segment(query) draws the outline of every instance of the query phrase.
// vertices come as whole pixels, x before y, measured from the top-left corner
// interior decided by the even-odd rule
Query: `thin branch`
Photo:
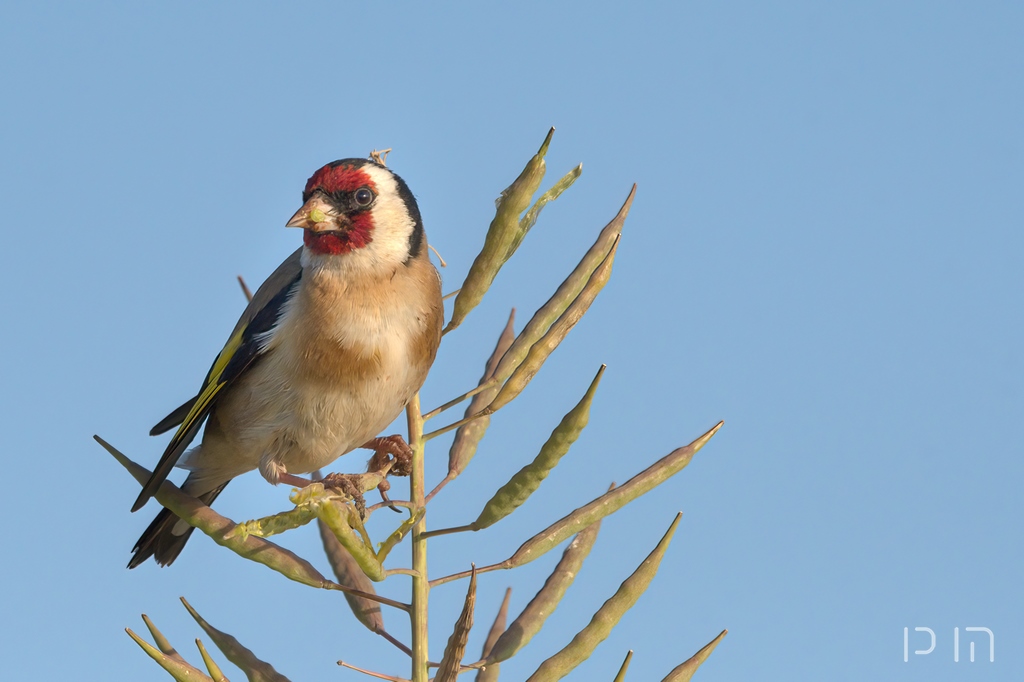
[[[424,539],[444,535],[474,530],[473,524],[468,524],[463,526],[453,527],[428,531],[420,536]]]
[[[252,302],[253,295],[242,276],[238,274],[237,278],[238,282],[241,287],[244,294],[248,302]]]
[[[427,413],[422,415],[422,419],[425,421],[432,418],[480,392],[491,388],[498,383],[496,379],[479,385],[473,389],[457,397]]]
[[[428,243],[428,248],[433,252],[438,259],[440,264],[442,268],[446,268],[447,266],[446,262],[436,248],[432,245]]]
[[[453,581],[471,577],[473,571],[465,571],[454,574],[433,580],[429,582],[431,588]],[[489,572],[506,568],[503,562],[476,569],[477,574]]]
[[[411,649],[385,630],[382,629],[377,631],[377,634],[381,636],[400,650],[407,655],[411,657],[412,653]]]
[[[387,598],[376,594],[366,592],[348,587],[328,580],[324,585],[324,589],[340,591],[370,600],[402,610],[406,612],[410,612],[411,608],[410,604],[405,603]]]
[[[432,498],[439,492],[449,483],[455,479],[455,476],[450,472],[445,478],[441,480],[429,494],[425,497],[425,504],[429,504]]]
[[[451,431],[479,418],[485,416],[492,414],[486,410],[483,410],[473,415],[466,417],[441,428],[423,435],[423,440],[427,441]]]
[[[405,678],[398,677],[372,671],[355,666],[340,660],[336,663],[340,666],[380,679],[388,680],[392,682],[412,682]]]
[[[414,509],[414,505],[408,501],[398,500],[391,500],[388,502],[382,502],[374,504],[367,508],[366,514],[367,518],[375,511],[382,508],[395,506],[410,509]]]
[[[385,578],[389,577],[393,575],[406,575],[415,577],[419,577],[419,573],[415,570],[411,568],[397,568],[393,569],[389,569],[385,571]]]
[[[442,301],[447,300],[457,295],[461,290],[461,288],[459,288],[443,296],[442,297]]]

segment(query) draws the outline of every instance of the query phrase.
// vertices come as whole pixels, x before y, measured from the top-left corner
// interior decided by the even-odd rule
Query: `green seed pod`
[[[449,453],[448,480],[453,480],[463,471],[473,457],[490,423],[490,416],[483,416],[469,422],[458,428]],[[484,372],[478,385],[484,384],[492,378],[495,367],[514,339],[514,326],[515,309],[513,309],[493,352],[486,364]],[[474,396],[466,410],[465,417],[470,417],[486,407],[497,393],[499,387],[496,383],[493,388],[482,391]]]
[[[142,614],[142,618],[154,640],[154,642],[161,652],[178,658],[184,661],[167,639],[146,614]]]
[[[479,573],[516,568],[536,559],[552,549],[569,537],[618,510],[631,501],[641,496],[683,469],[692,458],[722,426],[725,422],[720,422],[710,430],[688,445],[673,451],[619,487],[613,489],[584,506],[580,507],[523,543],[513,555],[504,561],[478,569]],[[466,572],[447,576],[429,581],[432,587],[466,577]],[[460,528],[447,530],[472,530],[472,525]]]
[[[653,551],[625,582],[624,581],[613,596],[607,600],[592,618],[589,624],[575,636],[567,646],[543,662],[536,672],[526,682],[553,682],[564,677],[588,657],[599,644],[604,641],[621,618],[636,602],[649,585],[655,574],[678,524],[681,514],[677,514],[669,529]]]
[[[520,244],[527,233],[536,223],[541,212],[547,203],[556,199],[577,180],[582,171],[582,163],[565,174],[559,181],[543,194],[527,212],[520,221],[519,226],[509,250],[506,260],[511,257]]]
[[[325,554],[339,584],[345,587],[372,594],[377,594],[372,583],[361,570],[353,557],[341,544],[324,522],[318,518],[317,524]],[[356,619],[372,632],[377,633],[384,630],[383,617],[379,602],[348,592],[343,592],[346,601]],[[314,480],[319,480],[320,476],[318,471],[313,476]]]
[[[176,679],[180,679],[195,680],[202,680],[209,679],[199,670],[189,664],[175,649],[146,614],[142,614],[142,618],[155,642],[158,651],[154,653],[153,648],[129,629],[125,631],[155,660]]]
[[[258,658],[234,637],[215,628],[205,621],[185,599],[181,598],[182,603],[199,625],[210,637],[213,642],[230,661],[244,672],[250,682],[288,682],[288,679],[276,671],[272,665]]]
[[[459,326],[469,312],[479,304],[500,268],[512,253],[517,240],[521,240],[520,216],[527,208],[533,195],[537,190],[544,176],[546,168],[544,158],[554,131],[552,127],[537,154],[532,157],[516,180],[503,191],[496,202],[496,214],[489,227],[483,248],[474,261],[454,303],[452,317],[444,331],[448,332]]]
[[[585,559],[589,554],[596,540],[600,527],[600,521],[584,529],[566,548],[561,559],[541,589],[495,644],[487,659],[496,663],[510,658],[527,644],[539,632],[547,618],[555,609],[569,587],[574,581]]]
[[[506,620],[511,592],[511,588],[507,588],[501,605],[483,646],[481,654],[481,661],[486,660],[494,648],[495,644],[506,629]],[[487,665],[479,670],[476,675],[475,682],[497,682],[500,669],[500,664],[496,662]]]
[[[688,445],[677,449],[623,484],[571,513],[525,542],[512,557],[502,563],[502,568],[512,568],[523,565],[537,558],[592,523],[605,517],[621,508],[626,504],[649,491],[683,469],[691,460],[693,455],[705,445],[724,423],[720,423]]]
[[[229,681],[216,663],[209,654],[201,640],[197,639],[196,644],[200,651],[201,655],[213,682],[229,682]]]
[[[627,654],[615,678],[614,677],[614,682],[624,682],[626,673],[632,657],[634,652],[631,649]]]
[[[353,557],[341,544],[323,521],[318,519],[318,527],[326,555],[338,582],[342,586],[369,593],[375,594],[375,590],[371,582],[362,571]],[[379,603],[363,597],[345,592],[345,598],[356,619],[371,631],[376,633],[384,629],[383,617]]]
[[[154,496],[161,504],[190,525],[202,531],[218,544],[231,550],[243,557],[264,565],[297,582],[320,588],[325,587],[329,582],[310,563],[291,552],[266,540],[253,536],[243,537],[233,534],[238,524],[228,518],[222,516],[200,501],[182,491],[169,481],[165,481]],[[132,461],[98,436],[94,436],[95,440],[109,452],[142,485],[149,479],[150,471]]]
[[[298,506],[291,510],[255,520],[251,520],[237,525],[233,532],[241,537],[254,536],[264,538],[303,526],[316,518],[316,512],[310,505]]]
[[[662,682],[688,682],[699,667],[708,657],[715,648],[728,632],[727,630],[723,630],[716,638],[702,648],[689,659],[672,670],[669,675],[663,678]]]
[[[516,473],[485,505],[479,516],[471,525],[475,531],[488,527],[511,513],[528,499],[575,442],[588,422],[590,409],[595,392],[605,369],[603,364],[584,396],[575,407],[566,414],[547,440],[534,460]]]
[[[590,279],[594,271],[605,259],[620,235],[636,191],[635,185],[617,214],[601,231],[596,240],[577,265],[552,296],[535,314],[500,361],[493,375],[500,380],[507,379],[523,360],[530,349],[548,330],[578,296]]]
[[[612,265],[617,248],[616,243],[592,274],[590,279],[576,298],[551,326],[541,339],[531,346],[523,362],[518,365],[487,408],[487,413],[493,413],[513,400],[533,378],[550,355],[582,317],[611,276]]]
[[[361,538],[356,535],[353,530],[365,532],[361,527],[354,529],[352,522],[358,520],[350,517],[349,506],[332,500],[328,500],[317,508],[317,515],[327,526],[341,544],[352,556],[360,568],[371,581],[378,582],[382,581],[386,575],[384,568],[367,542],[365,536]]]
[[[204,674],[198,669],[185,662],[177,653],[170,655],[158,649],[147,642],[129,628],[125,628],[126,633],[152,658],[178,682],[211,681],[211,678]]]
[[[424,506],[413,512],[409,518],[402,522],[396,530],[391,533],[385,541],[381,543],[379,550],[377,552],[377,561],[383,563],[393,547],[400,543],[419,521],[425,515],[426,509]]]

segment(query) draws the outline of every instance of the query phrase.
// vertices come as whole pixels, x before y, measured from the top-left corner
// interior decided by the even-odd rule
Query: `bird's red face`
[[[362,167],[360,162],[348,160],[326,165],[318,170],[307,181],[303,195],[304,204],[289,222],[289,226],[304,228],[304,245],[315,253],[326,255],[341,255],[366,246],[373,240],[374,220],[373,207],[379,193],[377,186],[369,174]]]

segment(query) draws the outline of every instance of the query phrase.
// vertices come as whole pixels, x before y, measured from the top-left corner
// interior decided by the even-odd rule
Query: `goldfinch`
[[[423,383],[437,351],[444,319],[439,275],[431,263],[418,206],[405,182],[375,158],[345,159],[321,167],[306,181],[302,206],[286,225],[304,229],[303,246],[288,257],[255,293],[195,396],[153,427],[151,436],[179,426],[132,509],[136,511],[150,499],[175,465],[190,471],[182,489],[210,505],[232,478],[256,469],[271,483],[301,481],[294,475],[314,472],[373,439],[398,416]],[[128,567],[133,569],[152,555],[158,564],[169,565],[179,554],[193,529],[164,508],[139,539]],[[186,450],[206,421],[201,444]]]

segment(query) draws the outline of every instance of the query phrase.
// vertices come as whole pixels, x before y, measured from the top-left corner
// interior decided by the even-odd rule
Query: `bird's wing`
[[[285,287],[289,286],[301,272],[300,258],[302,249],[300,247],[283,262],[259,288],[243,312],[231,333],[231,338],[251,322],[256,315]],[[179,406],[155,425],[149,432],[151,436],[159,435],[182,423],[191,411],[199,396],[197,395]],[[216,359],[203,384],[204,389],[210,381],[217,363]]]
[[[153,431],[170,429],[176,422],[180,424],[148,481],[144,486],[132,509],[136,511],[144,505],[160,486],[194,438],[225,388],[238,380],[264,352],[266,339],[263,335],[272,330],[280,317],[283,307],[298,285],[301,277],[300,248],[283,262],[258,290],[238,321],[227,343],[218,355],[205,379],[198,395],[175,410],[157,425]]]

